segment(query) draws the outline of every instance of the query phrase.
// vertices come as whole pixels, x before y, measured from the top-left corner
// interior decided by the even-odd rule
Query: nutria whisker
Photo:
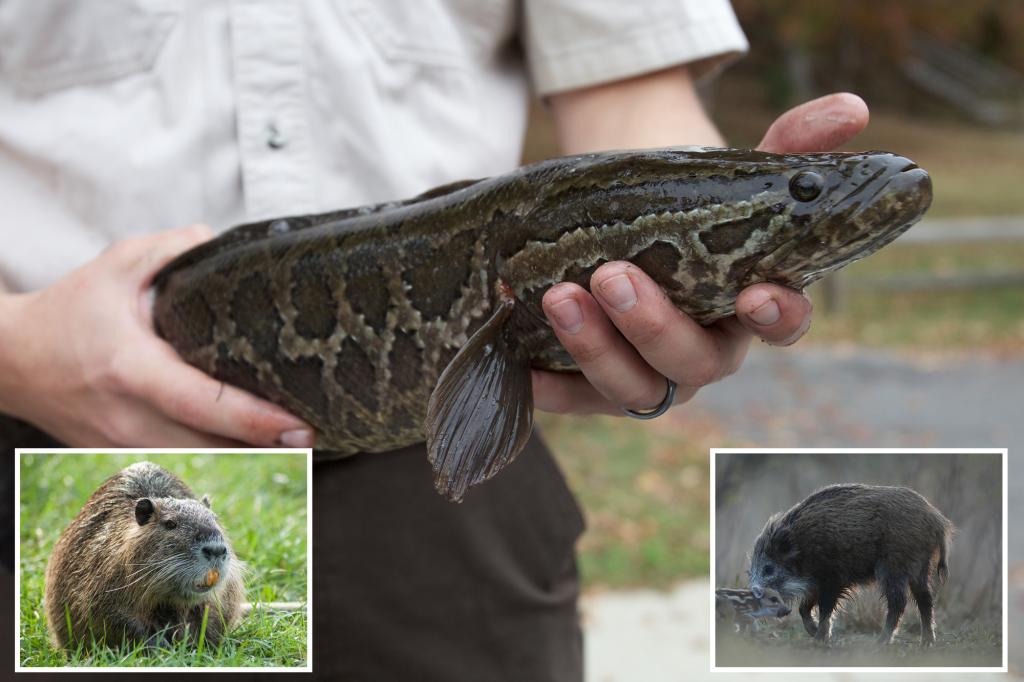
[[[122,590],[135,584],[146,578],[150,575],[155,573],[160,570],[157,568],[152,568],[149,572],[142,575],[137,578],[133,581],[126,584],[120,587],[112,588],[104,591],[108,592],[112,592]]]
[[[144,568],[137,569],[126,576],[129,578],[137,574],[150,568],[156,568],[166,563],[166,561],[162,560],[160,561],[129,564],[126,565],[140,565]]]
[[[154,579],[149,581],[142,594],[143,597],[147,598],[159,587],[175,586],[181,589],[175,591],[182,591],[191,589],[191,585],[183,584],[179,578],[183,570],[188,568],[188,561],[178,560],[177,561],[167,562],[158,568],[153,574]],[[158,597],[163,595],[154,595]]]

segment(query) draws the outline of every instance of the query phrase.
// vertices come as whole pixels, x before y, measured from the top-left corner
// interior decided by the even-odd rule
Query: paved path
[[[771,447],[1006,447],[1010,448],[1009,518],[1011,582],[1009,643],[1011,670],[1024,671],[1024,525],[1011,522],[1024,516],[1024,359],[1005,360],[941,356],[911,358],[876,352],[800,348],[790,349],[755,348],[739,375],[703,391],[679,420],[716,420],[735,443]],[[587,642],[588,682],[667,681],[709,678],[708,583],[696,580],[668,593],[645,591],[592,595],[583,601]],[[876,682],[901,676],[821,674],[806,679],[863,679]],[[715,675],[714,680],[741,679],[739,675]],[[764,679],[791,679],[791,675],[771,675]],[[978,675],[971,679],[985,679],[996,675]]]
[[[692,404],[695,411],[706,413],[728,425],[728,435],[759,444],[780,446],[957,447],[1001,447],[1024,446],[1024,422],[1021,418],[1024,393],[1024,360],[977,359],[939,355],[911,358],[877,352],[820,350],[811,348],[777,349],[757,346],[738,375],[703,390]]]

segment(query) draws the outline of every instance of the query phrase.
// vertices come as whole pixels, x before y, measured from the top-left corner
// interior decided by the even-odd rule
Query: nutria
[[[839,483],[818,490],[786,512],[770,518],[755,543],[750,566],[750,587],[756,594],[770,586],[788,600],[800,598],[799,611],[808,634],[826,643],[830,636],[832,614],[838,604],[855,586],[878,582],[887,603],[887,618],[879,640],[890,644],[906,606],[908,586],[919,608],[922,625],[922,645],[929,646],[935,642],[931,575],[933,570],[941,582],[948,576],[947,558],[953,527],[950,521],[924,497],[910,488]],[[816,604],[819,613],[817,624],[810,613]]]
[[[178,477],[151,462],[138,462],[113,475],[96,490],[57,541],[46,570],[45,607],[52,642],[61,648],[96,642],[116,646],[124,642],[143,642],[152,646],[187,638],[197,641],[205,608],[210,607],[204,638],[211,644],[239,620],[244,593],[240,564],[205,495],[200,501]]]

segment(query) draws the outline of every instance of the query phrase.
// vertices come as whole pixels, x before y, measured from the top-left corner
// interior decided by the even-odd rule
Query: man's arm
[[[641,411],[659,404],[666,392],[665,377],[678,383],[677,404],[689,400],[700,387],[734,373],[743,361],[753,334],[777,346],[792,344],[809,328],[811,304],[801,293],[774,284],[759,284],[743,290],[737,300],[737,314],[705,329],[677,310],[651,279],[630,263],[611,262],[600,267],[591,278],[591,294],[575,284],[563,283],[552,287],[544,297],[544,309],[558,337],[580,365],[583,376],[533,372],[535,402],[540,409],[559,412],[606,412],[619,415],[623,407]],[[549,99],[562,149],[566,153],[690,144],[722,146],[722,137],[705,114],[686,66],[612,83],[554,95]],[[867,108],[861,100],[853,95],[833,95],[805,104],[783,115],[771,126],[759,148],[769,151],[819,151],[842,144],[867,125]]]
[[[563,154],[575,154],[602,150],[659,147],[687,144],[723,146],[722,136],[704,112],[687,67],[681,66],[629,79],[553,95],[549,102]]]

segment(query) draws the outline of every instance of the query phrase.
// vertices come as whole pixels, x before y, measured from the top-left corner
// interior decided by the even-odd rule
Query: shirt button
[[[267,126],[266,130],[267,134],[266,143],[269,148],[275,150],[285,147],[287,143],[287,139],[280,132],[275,123],[271,122]]]

